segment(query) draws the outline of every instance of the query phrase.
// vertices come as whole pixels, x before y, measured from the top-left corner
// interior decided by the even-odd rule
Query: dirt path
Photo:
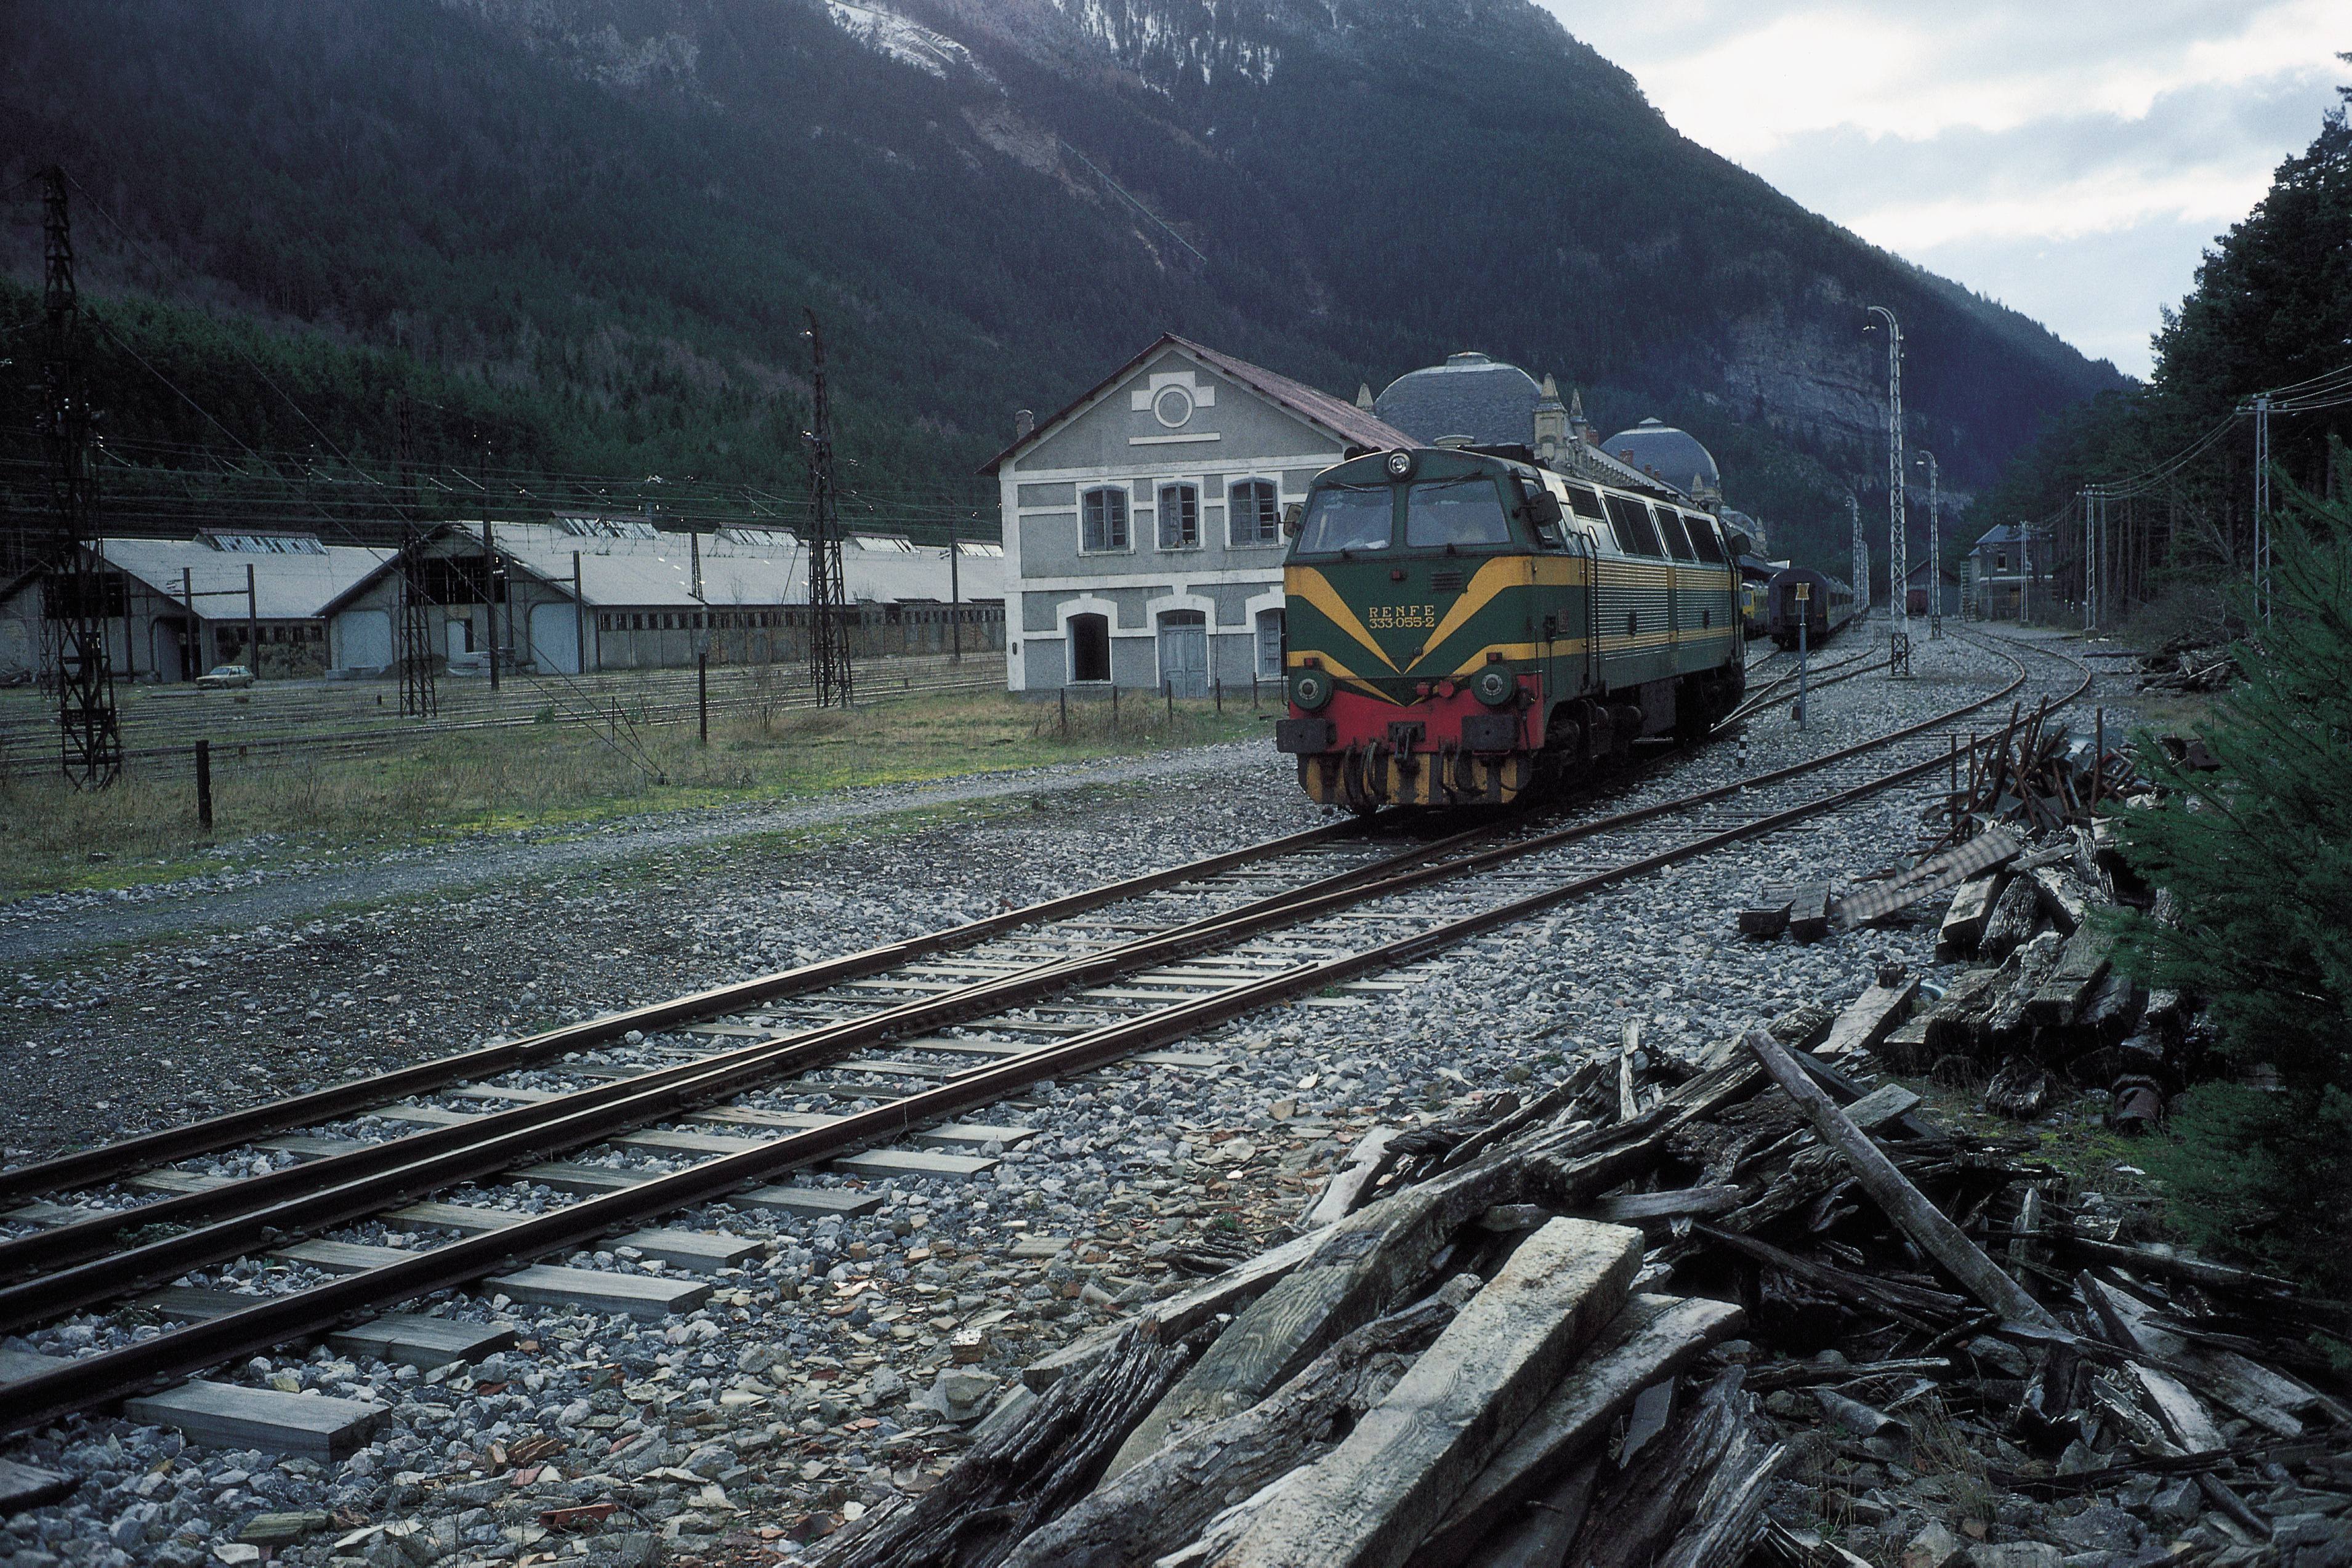
[[[904,813],[1005,799],[1199,777],[1263,763],[1263,743],[1214,745],[1141,757],[970,775],[915,784],[862,787],[823,797],[614,819],[584,830],[572,826],[361,852],[310,865],[278,862],[121,890],[37,894],[0,906],[0,964],[57,959],[121,943],[244,930],[494,884],[527,882],[730,839],[877,821]]]

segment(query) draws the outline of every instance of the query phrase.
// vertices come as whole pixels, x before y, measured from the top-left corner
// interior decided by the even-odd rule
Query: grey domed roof
[[[1604,452],[1685,492],[1692,487],[1694,476],[1705,486],[1719,488],[1720,479],[1717,463],[1706,447],[1685,431],[1666,425],[1654,417],[1608,438],[1601,445]]]
[[[1393,381],[1375,400],[1374,412],[1380,419],[1424,443],[1466,434],[1475,444],[1527,444],[1534,438],[1534,411],[1544,396],[1537,381],[1517,366],[1495,361],[1481,352],[1451,354],[1444,364],[1414,371]]]

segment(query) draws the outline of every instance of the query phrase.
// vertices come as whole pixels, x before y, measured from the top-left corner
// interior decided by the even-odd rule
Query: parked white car
[[[200,689],[236,689],[249,687],[255,684],[256,676],[249,667],[240,664],[219,664],[197,678],[195,685]]]

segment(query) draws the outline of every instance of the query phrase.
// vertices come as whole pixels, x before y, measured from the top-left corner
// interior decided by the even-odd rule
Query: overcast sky
[[[2159,310],[2188,292],[2202,249],[2259,200],[2280,160],[2306,147],[2351,70],[2332,57],[2352,47],[2352,0],[1544,0],[1573,34],[1629,71],[1675,128],[1864,237],[2039,319],[2087,354],[2145,376]]]

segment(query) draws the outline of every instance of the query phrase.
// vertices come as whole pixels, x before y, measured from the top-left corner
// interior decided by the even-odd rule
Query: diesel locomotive
[[[1314,800],[1367,812],[1390,805],[1501,804],[1622,754],[1643,736],[1701,737],[1738,704],[1745,685],[1737,560],[1747,541],[1696,508],[1564,476],[1496,449],[1412,448],[1360,455],[1318,474],[1292,528],[1285,568],[1286,717],[1276,723],[1277,748],[1297,757],[1300,784]]]
[[[1784,651],[1797,648],[1801,616],[1804,625],[1803,641],[1816,649],[1856,616],[1855,593],[1847,583],[1808,568],[1791,567],[1776,573],[1766,586],[1764,631]],[[1798,591],[1801,584],[1808,590],[1801,597]]]

